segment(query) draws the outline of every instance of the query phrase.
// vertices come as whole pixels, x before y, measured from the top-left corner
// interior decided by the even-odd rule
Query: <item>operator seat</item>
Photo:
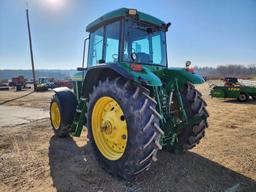
[[[150,59],[150,55],[146,53],[142,52],[138,52],[137,54],[136,52],[136,61],[140,63],[152,63],[152,60]]]

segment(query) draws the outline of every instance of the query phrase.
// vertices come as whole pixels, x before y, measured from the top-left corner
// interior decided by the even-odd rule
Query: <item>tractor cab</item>
[[[49,83],[49,81],[48,77],[39,77],[38,83],[41,84],[45,84]]]
[[[166,24],[162,21],[154,17],[138,11],[134,9],[121,8],[104,15],[87,26],[86,31],[90,33],[90,42],[87,62],[89,67],[102,64],[117,63],[135,64],[156,65],[166,67],[167,65],[166,42],[166,37],[165,33],[170,25],[171,24]]]

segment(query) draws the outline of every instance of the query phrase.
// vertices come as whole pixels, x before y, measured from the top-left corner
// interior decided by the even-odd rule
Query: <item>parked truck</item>
[[[21,76],[12,77],[11,81],[9,82],[9,86],[11,87],[15,87],[16,89],[16,91],[21,91],[24,87],[25,89],[26,83],[26,78],[25,80],[24,76],[20,75]]]

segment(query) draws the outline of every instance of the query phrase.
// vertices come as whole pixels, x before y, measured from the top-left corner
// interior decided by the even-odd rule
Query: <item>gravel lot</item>
[[[48,115],[39,116],[40,112],[47,113],[53,92],[33,93],[29,91],[16,92],[12,91],[0,91],[0,171],[0,191],[86,191],[125,191],[129,192],[136,191],[174,191],[189,192],[224,191],[228,190],[250,192],[256,191],[256,102],[240,103],[235,100],[222,100],[212,99],[208,96],[209,92],[208,84],[198,86],[208,104],[207,108],[210,114],[209,127],[206,132],[206,136],[198,146],[189,152],[182,154],[174,154],[164,151],[159,152],[158,160],[147,172],[131,182],[122,181],[111,176],[104,172],[95,160],[90,146],[86,141],[86,128],[80,138],[56,138],[53,134]],[[17,111],[22,109],[27,113],[34,113],[27,122],[14,123]],[[12,108],[7,106],[20,106]]]

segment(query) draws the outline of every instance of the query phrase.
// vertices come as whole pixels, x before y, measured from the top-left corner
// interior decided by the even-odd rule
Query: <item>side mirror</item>
[[[162,25],[164,31],[167,32],[169,28],[171,25],[170,21],[169,23]]]
[[[137,58],[137,56],[135,52],[131,53],[131,58],[133,62],[135,62]]]
[[[185,64],[186,67],[188,67],[192,64],[191,61],[186,61]]]

